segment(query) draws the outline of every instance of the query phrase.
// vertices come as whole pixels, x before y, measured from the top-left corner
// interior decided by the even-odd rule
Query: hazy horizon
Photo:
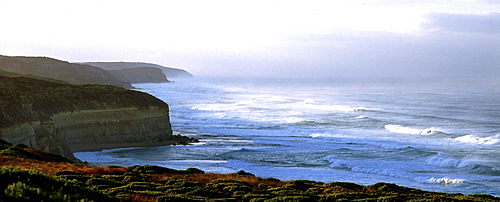
[[[310,1],[306,2],[298,1],[150,1],[134,2],[112,1],[24,1],[0,0],[0,18],[5,19],[4,28],[0,34],[0,55],[19,56],[44,56],[72,62],[117,61],[154,63],[164,66],[183,69],[199,77],[320,78],[414,77],[500,77],[500,2],[487,0],[455,0],[418,2],[410,1]]]

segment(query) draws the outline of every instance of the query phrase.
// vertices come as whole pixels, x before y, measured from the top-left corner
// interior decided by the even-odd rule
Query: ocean
[[[363,185],[385,182],[431,191],[451,193],[500,195],[500,79],[496,78],[349,79],[255,79],[198,78],[166,83],[142,83],[133,85],[139,90],[149,93],[169,104],[171,121],[174,133],[200,139],[199,143],[188,145],[110,149],[97,152],[79,152],[74,155],[80,159],[96,165],[116,165],[121,166],[144,165],[157,165],[177,169],[196,168],[215,173],[231,173],[243,170],[264,178],[270,177],[285,180],[305,179],[324,182],[340,181],[357,183]]]

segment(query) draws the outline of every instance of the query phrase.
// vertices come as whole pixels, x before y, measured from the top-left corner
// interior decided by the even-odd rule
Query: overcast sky
[[[380,77],[415,76],[500,76],[500,0],[400,0],[290,1],[239,1],[233,0],[223,1],[213,0],[187,1],[144,0],[140,1],[68,0],[0,0],[0,55],[19,56],[46,56],[72,62],[97,61],[117,61],[148,62],[185,69],[197,76],[262,77]]]

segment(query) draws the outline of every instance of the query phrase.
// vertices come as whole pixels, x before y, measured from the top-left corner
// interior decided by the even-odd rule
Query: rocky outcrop
[[[112,70],[108,70],[108,72],[122,81],[128,82],[131,83],[155,83],[170,82],[162,71],[161,69],[152,67],[138,67],[140,68],[126,69]]]
[[[106,148],[106,144],[119,143],[160,142],[172,138],[172,131],[169,119],[169,108],[166,103],[148,94],[140,92],[107,85],[78,84],[78,85],[59,83],[24,77],[0,77],[0,138],[12,143],[22,143],[39,150],[60,155],[72,160],[76,160],[71,152],[76,148],[90,144],[102,145],[102,148]]]
[[[112,75],[108,72],[100,68],[91,65],[71,63],[51,58],[43,57],[27,57],[17,56],[13,57],[0,55],[0,69],[10,72],[33,75],[40,77],[45,77],[68,82],[69,83],[105,84],[128,88],[133,88],[130,83],[122,81]]]
[[[150,67],[157,68],[161,69],[168,79],[177,78],[191,78],[194,76],[193,75],[186,71],[181,69],[166,67],[159,65],[150,63],[134,62],[88,62],[83,64],[88,64],[94,66],[99,67],[105,70],[112,70],[129,69],[145,67]]]

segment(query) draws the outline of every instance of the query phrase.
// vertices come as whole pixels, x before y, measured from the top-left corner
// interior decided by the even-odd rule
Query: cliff
[[[88,62],[83,64],[88,64],[94,66],[99,67],[105,70],[109,70],[130,69],[144,67],[151,67],[161,69],[166,76],[171,79],[174,78],[191,78],[194,76],[193,75],[186,71],[181,69],[166,67],[159,65],[150,63],[134,62]]]
[[[112,70],[108,70],[109,73],[114,76],[123,81],[131,83],[155,83],[170,82],[162,71],[161,69],[152,67],[138,67],[140,68],[126,69]]]
[[[51,58],[43,57],[27,57],[17,56],[13,57],[0,55],[0,69],[10,72],[22,74],[27,74],[41,77],[45,77],[68,82],[69,83],[107,84],[127,88],[133,88],[130,83],[121,81],[110,73],[100,68],[91,65],[71,63]]]
[[[123,143],[156,142],[164,141],[172,138],[172,131],[169,118],[169,109],[166,103],[148,94],[140,92],[107,85],[83,84],[74,85],[24,77],[10,77],[0,76],[0,138],[13,143],[22,143],[30,147],[47,152],[61,155],[72,160],[76,160],[71,152],[85,145],[93,145],[93,149],[106,148],[110,144]]]

